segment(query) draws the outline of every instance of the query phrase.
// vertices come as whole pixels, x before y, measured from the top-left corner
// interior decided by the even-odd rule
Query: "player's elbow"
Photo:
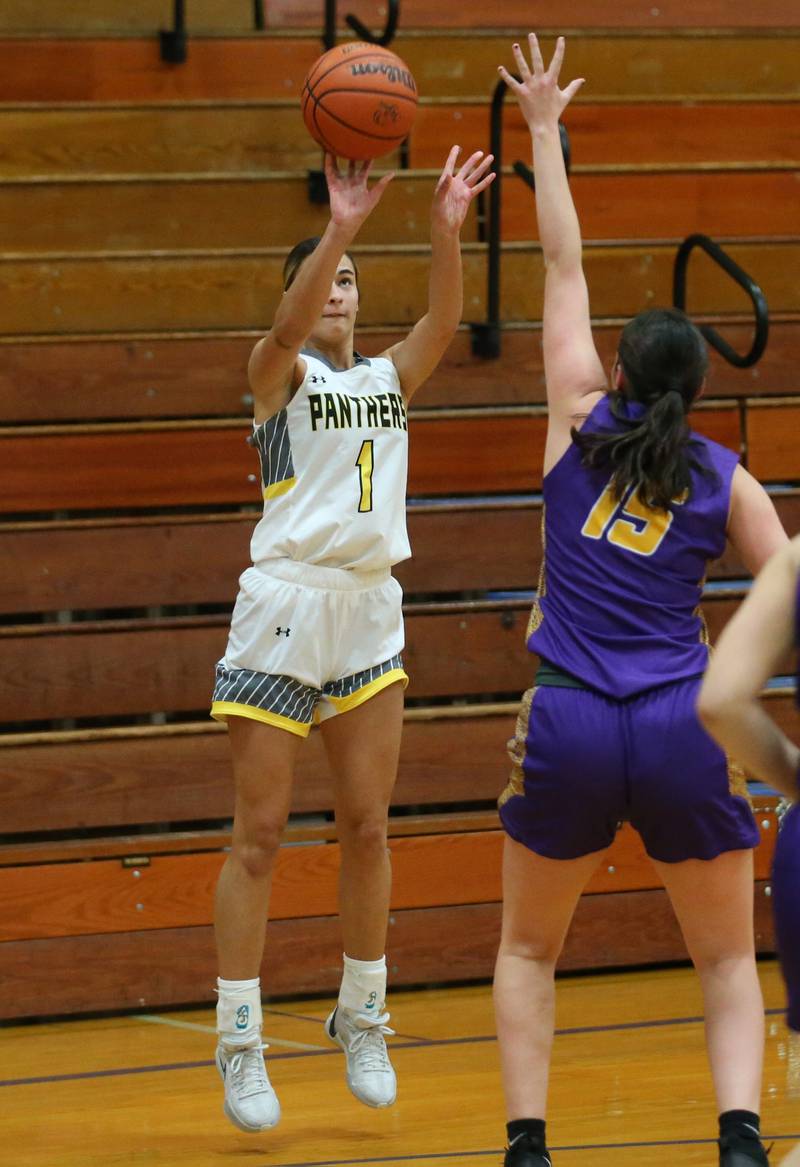
[[[701,723],[710,735],[716,738],[724,736],[727,729],[741,717],[743,710],[743,702],[737,694],[729,690],[723,685],[706,679],[701,687],[696,706],[696,712]]]

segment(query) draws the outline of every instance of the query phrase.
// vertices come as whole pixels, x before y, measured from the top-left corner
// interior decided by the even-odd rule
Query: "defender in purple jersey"
[[[704,725],[724,748],[734,751],[747,769],[786,797],[780,809],[780,827],[773,861],[772,892],[776,938],[787,994],[787,1023],[796,1046],[800,1049],[800,782],[800,748],[776,725],[759,699],[765,682],[782,669],[789,651],[800,649],[800,537],[796,537],[768,562],[749,595],[721,636],[701,687],[698,709]],[[798,652],[796,699],[800,705],[800,656]],[[800,1163],[800,1145],[785,1163]]]
[[[787,539],[770,499],[731,452],[692,431],[686,416],[704,387],[708,358],[703,338],[683,312],[653,309],[634,318],[622,332],[609,382],[593,342],[578,222],[564,168],[557,120],[583,81],[558,88],[565,43],[562,37],[546,70],[535,35],[529,36],[531,64],[517,44],[512,47],[518,81],[502,66],[499,73],[517,97],[532,136],[539,234],[545,261],[543,345],[549,416],[544,463],[544,564],[527,643],[541,661],[531,691],[525,696],[511,753],[515,768],[499,806],[505,831],[503,927],[495,974],[495,1003],[508,1117],[506,1167],[548,1167],[545,1110],[554,1018],[554,967],[579,896],[624,818],[637,827],[668,891],[704,991],[707,1043],[719,1113],[721,1167],[750,1167],[768,1162],[758,1134],[764,1011],[754,957],[752,849],[759,837],[746,796],[744,777],[700,726],[694,706],[709,650],[699,605],[706,569],[730,541],[752,573]]]

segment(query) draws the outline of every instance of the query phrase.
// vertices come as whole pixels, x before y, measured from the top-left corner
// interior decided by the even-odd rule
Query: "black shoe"
[[[542,1145],[540,1141],[526,1134],[521,1134],[514,1139],[506,1151],[504,1161],[504,1167],[552,1167],[552,1161],[548,1152],[542,1150]]]
[[[767,1153],[760,1139],[756,1137],[747,1138],[738,1134],[725,1136],[719,1140],[719,1149],[720,1153],[719,1162],[720,1167],[769,1167]]]

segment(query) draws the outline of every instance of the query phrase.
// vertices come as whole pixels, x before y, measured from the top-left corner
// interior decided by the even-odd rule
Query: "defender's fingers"
[[[512,75],[508,72],[503,65],[498,66],[498,71],[501,77],[509,88],[516,92],[521,92],[523,88],[519,81]]]
[[[555,48],[548,71],[548,76],[555,80],[559,79],[558,78],[565,54],[565,38],[561,35],[557,40]]]
[[[579,78],[572,81],[562,92],[567,102],[571,100],[585,83],[585,78]]]
[[[544,74],[545,70],[543,58],[536,33],[530,33],[528,37],[532,60],[534,68],[534,75],[538,76]]]
[[[531,71],[520,45],[515,42],[512,46],[512,51],[519,71],[523,81],[527,80],[531,75]]]

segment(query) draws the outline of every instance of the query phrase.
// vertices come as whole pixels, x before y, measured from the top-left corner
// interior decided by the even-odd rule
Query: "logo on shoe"
[[[250,1019],[250,1006],[245,1004],[238,1007],[235,1017],[235,1026],[237,1030],[245,1030],[249,1027]]]
[[[369,997],[364,1006],[366,1010],[374,1010],[376,1006],[377,997],[377,993],[374,991],[369,994]]]

